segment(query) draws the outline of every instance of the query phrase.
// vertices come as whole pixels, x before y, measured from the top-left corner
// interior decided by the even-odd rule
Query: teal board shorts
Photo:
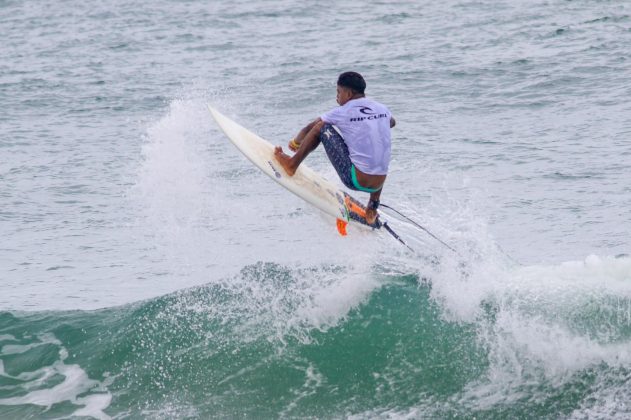
[[[344,185],[350,189],[370,193],[378,191],[382,188],[375,189],[364,187],[360,185],[357,179],[356,171],[355,167],[350,158],[348,148],[342,137],[334,127],[330,124],[324,124],[320,132],[319,138],[324,147],[328,157]]]

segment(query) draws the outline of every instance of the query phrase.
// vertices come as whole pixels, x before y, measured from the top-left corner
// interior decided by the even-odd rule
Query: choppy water
[[[288,1],[166,2],[1,1],[0,9],[0,417],[5,418],[205,418],[209,417],[420,418],[628,418],[631,414],[631,261],[629,257],[631,224],[631,84],[631,4],[621,1],[536,1],[300,2]],[[418,251],[410,253],[386,236],[356,231],[339,238],[333,222],[256,172],[221,135],[204,106],[209,102],[274,143],[283,145],[304,123],[335,105],[335,78],[343,70],[362,71],[368,82],[368,94],[389,105],[396,117],[392,169],[382,199],[413,217],[459,250],[457,257],[431,238],[396,220],[391,223]],[[337,181],[323,153],[315,152],[308,164]]]

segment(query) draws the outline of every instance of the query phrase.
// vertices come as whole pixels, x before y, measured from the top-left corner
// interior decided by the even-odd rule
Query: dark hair
[[[356,92],[357,93],[364,94],[366,83],[362,75],[356,72],[345,72],[340,74],[338,78],[337,85],[348,88]]]

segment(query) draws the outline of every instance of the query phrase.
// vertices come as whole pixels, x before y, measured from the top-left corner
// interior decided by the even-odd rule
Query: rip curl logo
[[[356,117],[350,118],[350,122],[360,122],[366,120],[374,120],[382,118],[386,118],[388,115],[384,113],[382,114],[378,114],[373,111],[370,107],[366,106],[359,106],[359,105],[355,107],[360,107],[359,112],[367,116],[363,117]]]
[[[362,106],[359,110],[362,114],[369,115],[373,115],[375,114],[372,109],[366,106]]]
[[[350,122],[358,122],[366,120],[374,120],[383,118],[387,118],[388,115],[384,113],[385,114],[378,114],[370,115],[366,117],[358,117],[350,118]]]
[[[329,128],[326,128],[325,132],[323,133],[326,135],[327,139],[330,139],[333,133],[331,133]]]
[[[281,174],[280,173],[274,166],[271,161],[268,161],[268,163],[272,169],[276,177],[280,179],[281,178]]]

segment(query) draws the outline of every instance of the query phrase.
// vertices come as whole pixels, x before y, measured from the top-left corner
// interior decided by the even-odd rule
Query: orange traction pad
[[[365,208],[359,204],[351,200],[350,196],[347,195],[345,198],[345,204],[349,212],[357,214],[360,217],[365,219],[366,214],[365,213]]]

